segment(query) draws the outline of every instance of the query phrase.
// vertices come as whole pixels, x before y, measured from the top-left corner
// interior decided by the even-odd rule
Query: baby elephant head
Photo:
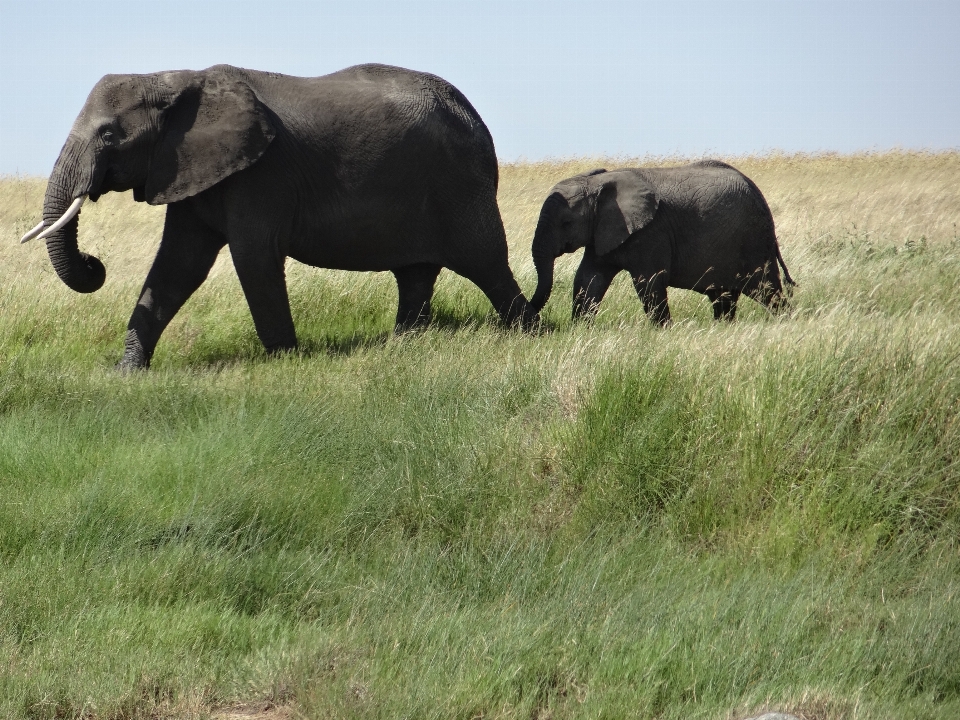
[[[638,174],[630,170],[610,171],[599,169],[561,181],[552,188],[542,207],[532,245],[532,255],[538,275],[538,285],[530,304],[538,313],[546,303],[552,290],[555,259],[561,255],[589,245],[601,257],[623,244],[629,236],[651,222],[656,212],[659,200],[653,188]]]
[[[275,135],[268,113],[234,69],[215,67],[203,72],[183,71],[144,75],[108,75],[101,79],[91,92],[73,126],[50,175],[44,202],[43,221],[20,240],[45,239],[52,263],[62,281],[77,292],[93,292],[103,285],[105,270],[98,258],[80,252],[77,245],[78,215],[81,204],[88,197],[95,202],[105,192],[133,190],[135,199],[155,204],[173,203],[205,190],[231,174],[249,166],[260,157]]]

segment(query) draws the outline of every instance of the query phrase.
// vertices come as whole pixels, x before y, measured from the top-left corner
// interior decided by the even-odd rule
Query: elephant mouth
[[[104,194],[111,191],[117,191],[125,188],[118,187],[112,170],[108,167],[103,171],[102,175],[98,180],[95,176],[89,195],[91,202],[96,202]]]

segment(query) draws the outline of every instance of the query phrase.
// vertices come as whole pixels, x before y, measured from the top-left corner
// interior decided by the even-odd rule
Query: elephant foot
[[[538,334],[542,329],[543,323],[539,311],[535,310],[532,305],[527,304],[519,320],[520,328],[527,332]]]
[[[430,325],[432,318],[431,310],[428,303],[423,306],[415,310],[399,310],[395,321],[394,334],[399,335],[412,332],[422,332]]]
[[[654,308],[648,309],[645,308],[646,313],[654,325],[661,328],[669,328],[673,323],[669,308],[663,303]]]
[[[791,304],[785,295],[778,293],[772,297],[768,307],[771,313],[775,315],[788,315],[792,312],[792,308]]]
[[[114,370],[125,375],[137,372],[146,372],[149,368],[149,364],[145,365],[139,365],[122,360],[114,365]]]
[[[282,342],[273,345],[265,346],[265,350],[268,356],[272,357],[295,352],[298,348],[298,344],[295,342],[292,343],[288,342]]]
[[[396,323],[394,329],[394,335],[399,336],[408,334],[412,334],[424,332],[426,330],[430,323],[429,319],[410,323]]]
[[[500,312],[501,323],[508,328],[529,332],[536,332],[539,328],[541,324],[540,313],[528,302],[522,298],[513,301],[506,311]]]
[[[124,374],[136,371],[147,370],[150,364],[150,355],[144,349],[137,334],[134,330],[129,329],[126,334],[124,353],[122,359],[114,366],[116,370]]]

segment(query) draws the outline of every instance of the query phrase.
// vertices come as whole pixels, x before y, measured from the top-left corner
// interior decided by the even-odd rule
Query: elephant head
[[[65,284],[79,293],[99,290],[105,280],[105,269],[99,259],[79,251],[77,241],[79,208],[88,196],[93,202],[106,192],[132,190],[136,200],[157,204],[172,203],[194,195],[256,162],[276,135],[269,112],[235,70],[217,67],[204,71],[182,71],[145,75],[107,75],[95,85],[78,116],[52,170],[45,195],[42,222],[20,240],[45,239],[54,270]]]
[[[542,207],[532,245],[532,255],[538,275],[538,285],[530,303],[538,313],[546,303],[552,290],[555,259],[561,255],[591,245],[597,254],[603,256],[620,246],[629,236],[651,222],[656,212],[659,200],[655,191],[642,177],[631,171],[609,171],[598,169],[562,181],[553,187]]]

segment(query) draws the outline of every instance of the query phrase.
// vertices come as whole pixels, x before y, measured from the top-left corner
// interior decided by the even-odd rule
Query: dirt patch
[[[212,720],[292,720],[294,713],[293,709],[289,707],[277,706],[270,703],[255,703],[253,704],[245,704],[216,709],[211,714]]]

